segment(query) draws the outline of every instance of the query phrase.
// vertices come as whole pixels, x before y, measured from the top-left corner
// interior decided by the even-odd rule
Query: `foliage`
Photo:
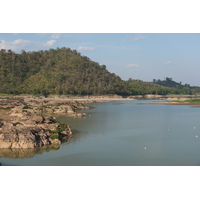
[[[12,124],[14,125],[12,126],[16,126],[23,123],[17,122],[16,122]]]
[[[10,110],[14,107],[0,107],[0,110]]]
[[[173,102],[176,102],[183,103],[181,102],[186,103],[200,103],[200,99],[195,98],[193,99],[188,99],[181,101],[183,100],[176,100]]]
[[[168,77],[164,80],[157,79],[159,80],[153,79],[153,83],[157,84],[162,86],[169,87],[173,90],[174,90],[174,94],[187,94],[189,95],[197,93],[197,90],[195,93],[195,87],[192,87],[188,84],[183,85],[182,82],[179,83],[172,80],[172,78],[168,78]]]
[[[137,80],[129,79],[126,83],[128,89],[132,95],[141,95],[152,94],[161,95],[172,94],[176,91],[172,88],[171,88],[163,86],[158,85],[153,83],[141,81],[142,80]]]
[[[0,50],[0,80],[1,82],[0,93],[17,94],[25,93],[26,94],[39,94],[47,96],[50,94],[65,95],[69,94],[74,95],[82,95],[115,94],[122,94],[124,90],[124,82],[117,76],[109,72],[104,65],[100,65],[96,62],[91,61],[88,57],[82,56],[77,51],[66,48],[60,48],[56,49],[51,49],[47,51],[29,52],[24,51],[20,54],[17,54],[11,51],[7,52],[4,50]]]
[[[44,129],[44,132],[49,132],[55,134],[61,134],[61,132],[65,131],[68,125],[64,123],[59,123],[58,127],[54,130],[46,129]]]
[[[111,94],[126,95],[164,94],[191,94],[200,93],[200,87],[194,87],[192,88],[187,84],[183,86],[179,83],[174,82],[170,77],[163,81],[157,80],[154,79],[154,83],[143,82],[143,81],[130,79],[127,81],[123,81],[120,77],[113,73],[111,73],[107,70],[105,65],[100,65],[99,63],[92,61],[87,57],[82,55],[78,52],[69,48],[58,48],[43,51],[29,52],[23,51],[18,54],[10,50],[0,50],[0,93],[13,94],[13,95],[28,94],[49,96],[49,94],[64,95],[107,95]]]
[[[67,124],[65,123],[60,123],[56,131],[59,133],[60,133],[66,130],[67,126]]]
[[[50,139],[59,139],[59,134],[54,134],[50,136]]]
[[[26,105],[22,108],[25,109],[34,109],[28,105]]]

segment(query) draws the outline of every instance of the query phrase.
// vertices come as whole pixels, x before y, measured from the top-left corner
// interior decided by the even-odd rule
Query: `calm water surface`
[[[40,150],[28,152],[18,152],[10,153],[8,156],[26,154],[31,158],[9,158],[1,157],[0,162],[6,165],[25,165],[38,166],[42,165],[47,166],[51,165],[56,166],[64,165],[77,166],[167,166],[193,166],[200,165],[200,108],[196,107],[179,105],[161,105],[141,104],[149,101],[135,100],[137,101],[126,101],[102,103],[97,103],[91,104],[94,108],[82,112],[87,112],[86,118],[68,118],[61,116],[57,117],[60,121],[70,123],[74,133],[72,138],[67,142],[61,145],[60,149],[48,150]]]

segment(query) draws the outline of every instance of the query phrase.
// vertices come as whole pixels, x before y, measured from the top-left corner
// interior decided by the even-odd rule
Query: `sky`
[[[175,81],[189,84],[192,86],[200,86],[200,81],[199,77],[200,71],[200,33],[0,33],[0,49],[12,49],[14,52],[19,53],[23,50],[28,51],[33,51],[53,49],[64,47],[75,49],[83,55],[88,57],[92,60],[102,65],[104,64],[111,73],[114,73],[119,76],[124,80],[128,80],[129,78],[152,82],[154,78],[163,80],[167,77],[171,78]]]

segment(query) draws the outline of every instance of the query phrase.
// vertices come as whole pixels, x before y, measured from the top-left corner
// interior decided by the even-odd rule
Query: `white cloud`
[[[25,48],[26,46],[31,44],[32,42],[29,40],[18,39],[13,41],[8,42],[4,40],[1,40],[0,43],[0,49],[9,49],[16,50]]]
[[[77,49],[77,50],[82,51],[94,51],[96,49],[93,47],[83,46],[79,46]]]
[[[167,65],[172,64],[172,61],[167,61],[163,63]]]
[[[44,46],[45,46],[49,47],[54,45],[56,42],[56,40],[51,40],[47,41],[45,44],[44,42]]]
[[[1,40],[0,43],[0,49],[10,49],[14,51],[18,51],[23,49],[25,50],[29,49],[28,50],[32,49],[31,50],[40,48],[49,47],[53,46],[56,42],[56,40],[50,40],[46,42],[42,43],[42,42],[33,41],[29,40],[18,39],[13,41],[9,41]]]
[[[137,35],[129,39],[129,41],[135,41],[139,40],[144,39],[147,37],[143,35]]]
[[[129,64],[125,67],[139,67],[141,65],[137,64]]]

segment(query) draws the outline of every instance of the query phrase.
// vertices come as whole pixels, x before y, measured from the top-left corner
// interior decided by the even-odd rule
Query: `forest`
[[[153,82],[146,82],[139,80],[135,80],[131,78],[127,81],[123,80],[115,74],[108,71],[105,66],[91,60],[87,57],[82,55],[75,50],[63,47],[61,48],[28,52],[22,50],[21,53],[16,53],[11,50],[0,49],[0,93],[11,94],[24,94],[43,95],[48,96],[49,94],[64,95],[103,95],[107,94],[130,95],[161,94],[163,95],[168,94],[195,94],[200,93],[200,87],[192,87],[188,84],[182,85],[181,83],[177,83],[170,78],[167,78],[163,81],[154,79]]]

